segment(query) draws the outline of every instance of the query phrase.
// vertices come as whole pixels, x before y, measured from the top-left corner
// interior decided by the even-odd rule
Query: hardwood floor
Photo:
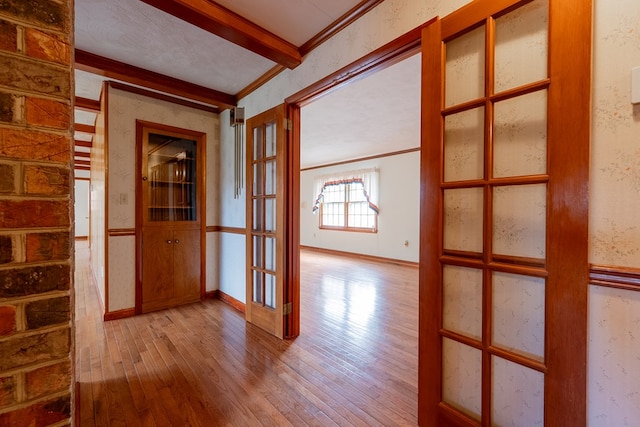
[[[87,242],[77,243],[76,292],[76,339],[77,377],[80,393],[80,425],[85,426],[352,426],[411,426],[417,424],[417,361],[418,269],[409,267],[358,261],[309,252],[301,253],[302,278],[301,291],[301,336],[291,341],[281,341],[245,322],[242,314],[219,300],[212,300],[125,319],[103,322],[97,294],[89,270]]]

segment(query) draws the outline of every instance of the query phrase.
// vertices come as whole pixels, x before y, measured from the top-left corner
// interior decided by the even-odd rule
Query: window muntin
[[[324,184],[319,200],[319,225],[321,229],[333,229],[351,231],[377,232],[377,211],[373,209],[365,191],[363,183],[360,179],[343,182],[329,182]]]

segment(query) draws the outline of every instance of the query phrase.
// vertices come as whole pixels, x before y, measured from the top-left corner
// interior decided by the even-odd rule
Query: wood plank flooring
[[[292,341],[281,341],[244,321],[244,316],[220,300],[212,300],[125,319],[103,322],[99,303],[89,268],[87,243],[76,242],[76,353],[80,400],[79,424],[83,426],[411,426],[417,425],[418,270],[410,267],[359,261],[306,251],[301,254],[301,336]]]

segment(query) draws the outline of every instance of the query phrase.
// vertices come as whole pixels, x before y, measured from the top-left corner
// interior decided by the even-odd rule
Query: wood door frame
[[[550,0],[549,49],[548,148],[548,171],[549,177],[547,205],[547,230],[547,265],[546,322],[547,330],[545,344],[545,425],[581,426],[586,424],[587,372],[587,296],[589,275],[588,254],[588,188],[589,176],[591,45],[591,1],[563,2]],[[442,403],[442,336],[441,332],[442,268],[440,260],[443,235],[441,182],[442,178],[441,154],[443,133],[442,106],[442,76],[444,64],[443,55],[437,55],[435,61],[423,55],[423,67],[429,77],[423,81],[423,139],[423,150],[421,154],[421,206],[434,206],[438,209],[421,209],[420,307],[419,422],[423,425],[479,425],[470,419],[456,416]],[[424,33],[425,52],[442,52],[442,41],[452,38],[501,10],[519,6],[531,0],[476,0],[427,28]],[[483,396],[491,392],[489,381],[484,381]],[[427,102],[427,96],[440,95],[440,102]],[[491,409],[483,398],[483,413]]]
[[[142,157],[143,141],[145,129],[151,129],[169,133],[191,137],[197,141],[199,153],[196,165],[199,171],[198,175],[199,179],[198,184],[197,197],[200,204],[197,210],[197,218],[200,240],[200,299],[204,298],[206,294],[206,191],[206,133],[143,120],[136,119],[136,173],[135,194],[137,195],[135,205],[135,314],[142,314],[142,261],[142,243],[142,235],[144,220],[143,204],[142,167],[143,161]]]
[[[290,125],[286,136],[287,180],[286,184],[285,219],[286,231],[284,291],[288,302],[292,302],[292,312],[285,321],[285,338],[294,338],[300,334],[300,172],[300,111],[301,107],[326,94],[341,87],[389,67],[411,56],[420,52],[422,29],[437,20],[434,18],[421,25],[313,84],[286,98],[285,100],[287,121]]]

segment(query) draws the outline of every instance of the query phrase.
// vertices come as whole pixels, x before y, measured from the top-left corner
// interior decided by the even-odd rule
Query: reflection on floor
[[[409,426],[417,424],[417,354],[418,272],[415,268],[358,261],[309,252],[301,253],[301,336],[292,341],[281,341],[246,323],[240,313],[220,301],[210,300],[177,308],[105,323],[101,319],[101,310],[95,288],[90,278],[87,243],[80,241],[77,245],[76,294],[77,380],[80,384],[80,425],[85,426],[130,426],[147,425],[170,426],[336,425],[385,426]]]

